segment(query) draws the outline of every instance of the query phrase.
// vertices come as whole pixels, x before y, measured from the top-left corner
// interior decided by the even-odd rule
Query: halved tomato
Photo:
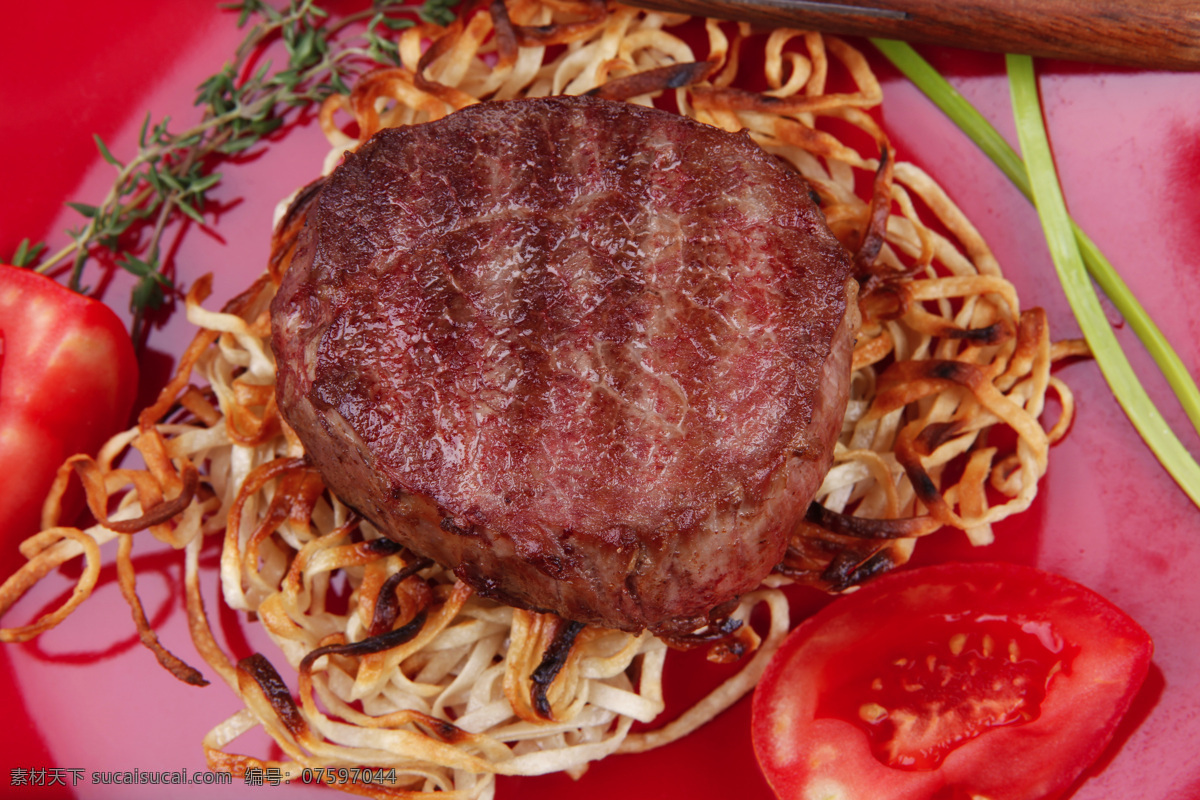
[[[834,602],[793,631],[769,665],[754,694],[752,727],[755,752],[769,782],[779,798],[813,800],[967,800],[1029,800],[1059,796],[1100,755],[1146,676],[1153,649],[1149,635],[1125,613],[1094,592],[1064,578],[1013,564],[950,564],[892,573]]]

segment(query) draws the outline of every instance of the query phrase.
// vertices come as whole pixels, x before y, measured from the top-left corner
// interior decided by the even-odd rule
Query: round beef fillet
[[[703,625],[711,611],[755,587],[782,557],[788,537],[824,477],[844,411],[856,313],[848,258],[825,225],[802,178],[743,134],[732,134],[670,113],[596,99],[561,97],[474,105],[433,123],[382,131],[345,160],[311,202],[290,265],[271,310],[280,407],[332,490],[389,536],[448,567],[485,597],[613,628],[678,633]]]

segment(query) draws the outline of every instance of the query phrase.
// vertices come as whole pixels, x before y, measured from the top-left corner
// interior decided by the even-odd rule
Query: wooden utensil
[[[654,9],[845,34],[899,39],[991,51],[1024,53],[1032,55],[1155,69],[1200,70],[1200,0],[937,0],[837,0],[829,3],[811,0],[627,0],[634,5]]]

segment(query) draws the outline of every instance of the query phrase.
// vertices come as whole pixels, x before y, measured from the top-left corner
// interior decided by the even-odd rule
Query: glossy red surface
[[[1096,589],[1137,619],[1155,638],[1156,652],[1149,679],[1109,751],[1074,790],[1076,800],[1128,797],[1162,800],[1200,796],[1200,594],[1200,513],[1157,465],[1112,399],[1093,364],[1083,362],[1059,370],[1076,392],[1078,416],[1070,436],[1052,451],[1050,468],[1033,509],[1000,526],[995,546],[971,551],[956,535],[938,535],[918,549],[918,562],[953,557],[1034,563]],[[109,186],[112,169],[96,156],[91,134],[100,133],[120,158],[129,156],[146,111],[186,122],[195,86],[223,63],[240,38],[233,16],[206,0],[10,4],[2,14],[7,43],[0,51],[4,112],[0,117],[0,255],[8,256],[24,236],[61,246],[79,217],[59,204],[66,199],[95,202]],[[1055,62],[1039,65],[1054,150],[1073,215],[1103,248],[1179,350],[1192,374],[1200,373],[1200,199],[1200,76],[1102,69]],[[92,771],[205,769],[200,738],[238,707],[226,687],[188,688],[169,676],[140,645],[109,566],[94,597],[63,625],[31,644],[0,647],[0,796],[65,797],[63,787],[12,788],[13,769],[81,769],[77,797],[163,797],[163,787],[93,785]],[[916,162],[938,178],[988,239],[1026,303],[1046,306],[1056,338],[1078,335],[1052,271],[1034,212],[985,158],[905,82],[876,58],[886,95],[881,114],[900,158]],[[188,226],[173,250],[181,284],[213,272],[214,304],[232,296],[264,267],[274,202],[315,173],[326,146],[312,125],[286,131],[268,148],[225,168],[217,213],[208,226]],[[501,798],[573,797],[770,798],[751,751],[746,701],[683,741],[648,755],[616,757],[595,766],[577,783],[563,776],[500,781]],[[136,547],[142,596],[163,640],[186,660],[201,663],[189,641],[178,596],[181,559],[147,541]],[[1002,130],[1012,131],[1002,59],[944,49],[924,51]],[[161,381],[191,333],[179,313],[156,319],[144,361],[147,387]],[[205,584],[210,613],[238,653],[274,649],[255,629],[218,610],[215,574],[209,570]],[[669,689],[675,705],[700,692],[713,673],[695,658],[670,663]],[[18,605],[6,622],[27,620],[64,598],[69,581],[55,576]],[[1130,331],[1119,334],[1179,432],[1187,421],[1147,365]],[[96,273],[88,278],[122,312],[128,298],[128,280]],[[238,783],[220,796],[305,796],[315,789],[249,787]],[[0,571],[9,574],[19,561],[13,541],[0,547]],[[211,797],[211,786],[172,787],[169,797]],[[263,736],[249,736],[245,751],[270,753]],[[1192,432],[1184,441],[1197,454],[1200,444]],[[806,595],[796,601],[810,609],[818,600]]]

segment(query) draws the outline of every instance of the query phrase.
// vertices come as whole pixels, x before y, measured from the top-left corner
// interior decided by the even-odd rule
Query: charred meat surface
[[[582,622],[623,629],[682,633],[706,622],[709,612],[756,586],[778,561],[828,468],[845,405],[856,313],[850,260],[828,230],[802,178],[742,134],[732,134],[669,113],[600,99],[562,97],[475,105],[432,123],[383,131],[345,160],[315,197],[272,311],[280,406],[332,490],[397,541],[451,568],[483,595]]]

